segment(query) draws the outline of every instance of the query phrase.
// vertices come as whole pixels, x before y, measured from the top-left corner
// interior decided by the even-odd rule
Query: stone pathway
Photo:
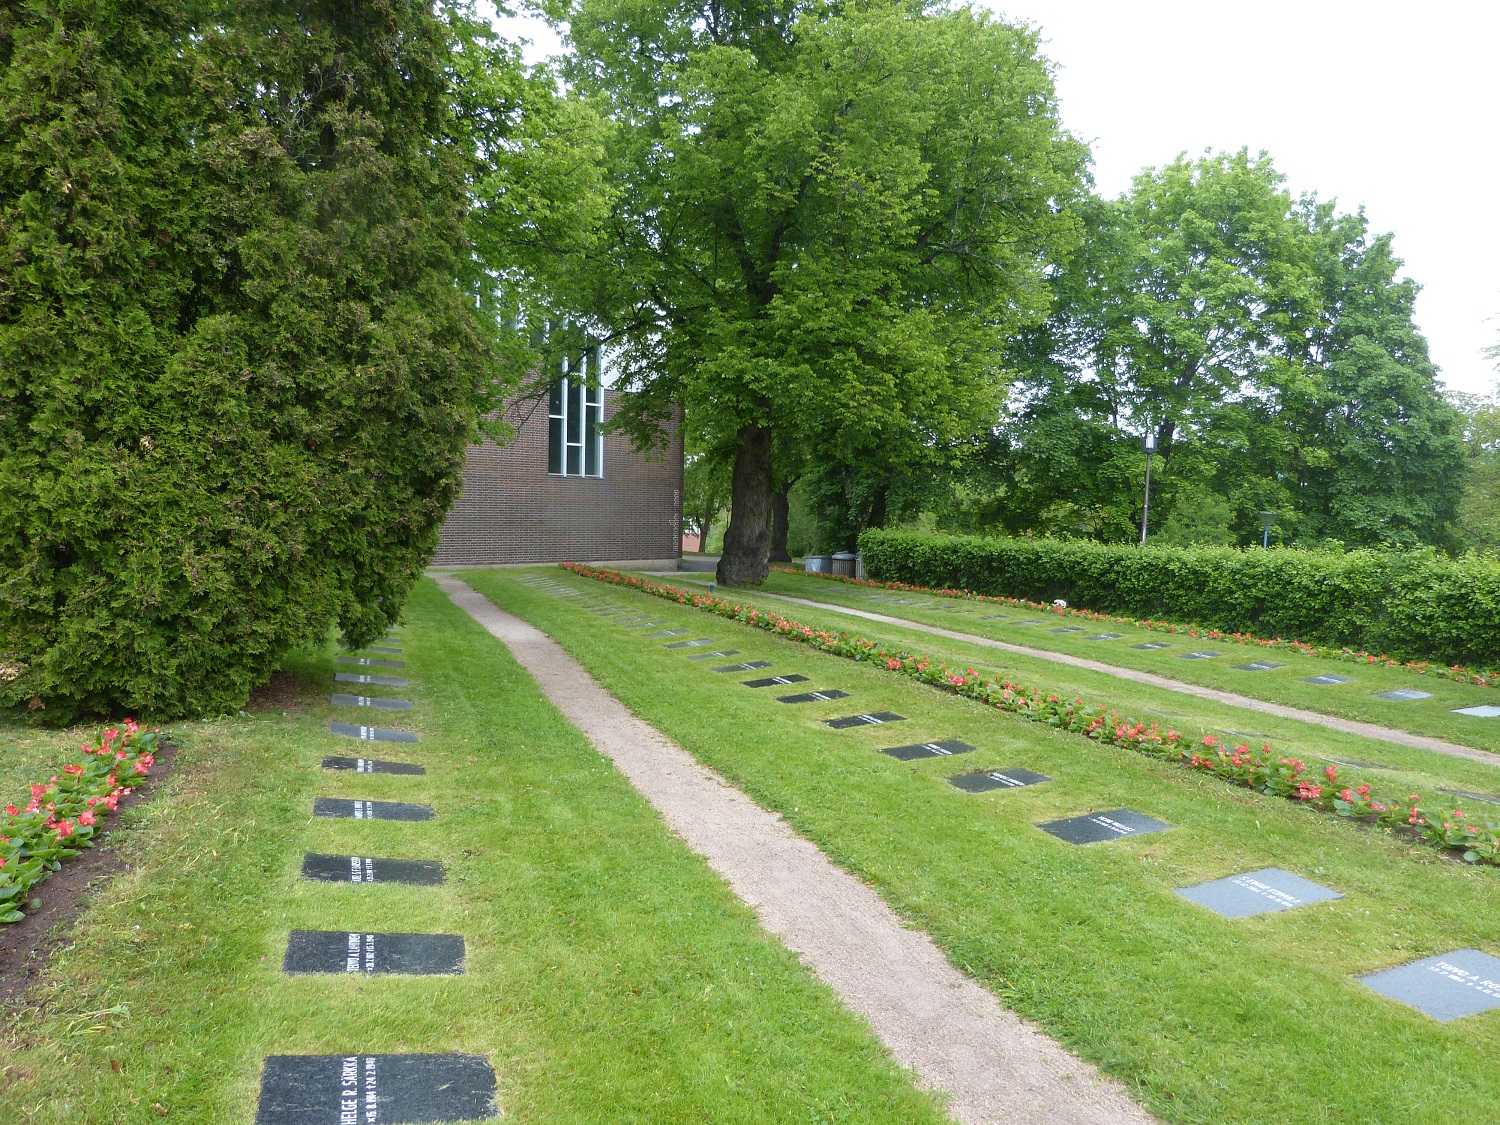
[[[991,993],[953,968],[928,936],[907,928],[875,892],[835,865],[812,844],[631,713],[549,637],[491,603],[451,573],[431,575],[450,598],[511,650],[549,698],[659,811],[665,820],[757,913],[763,923],[870,1025],[899,1062],[914,1069],[923,1085],[948,1095],[949,1112],[964,1125],[1033,1123],[1051,1125],[1141,1125],[1155,1120],[1130,1100],[1126,1091],[999,1004]]]
[[[1061,653],[1022,646],[973,634],[864,610],[787,595],[756,590],[755,599],[770,598],[922,632],[950,639],[1103,673],[1115,677],[1258,712],[1319,725],[1343,732],[1474,761],[1500,767],[1500,754],[1380,725],[1341,718],[1184,682],[1155,674]]]

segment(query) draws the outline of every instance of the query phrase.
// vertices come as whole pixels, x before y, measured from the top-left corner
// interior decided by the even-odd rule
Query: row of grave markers
[[[887,595],[867,594],[868,599],[899,605],[912,605],[938,612],[973,613],[974,608],[959,606],[942,606]],[[1434,697],[1433,693],[1412,689],[1396,689],[1374,693],[1375,698],[1398,702],[1412,702]],[[1301,678],[1301,682],[1324,686],[1336,686],[1355,682],[1354,678],[1335,674],[1321,674]],[[1500,717],[1500,706],[1486,704],[1454,709],[1453,713],[1482,718]],[[1045,619],[1010,620],[1007,614],[978,615],[977,620],[1007,620],[1012,627],[1027,627],[1047,624]],[[1269,671],[1285,666],[1272,661],[1253,661],[1232,666],[1238,671]],[[1223,654],[1205,650],[1179,654],[1179,659],[1192,660],[1217,659]],[[1170,642],[1154,641],[1129,646],[1138,650],[1154,651],[1173,647]],[[1124,633],[1101,632],[1081,638],[1092,641],[1109,641],[1123,639]],[[1072,634],[1086,631],[1081,625],[1051,628],[1053,634]]]
[[[457,1052],[383,1055],[277,1055],[265,1059],[255,1125],[398,1125],[421,1122],[457,1122],[496,1115],[496,1078],[487,1057]],[[317,931],[292,930],[281,967],[285,975],[340,974],[361,976],[381,974],[463,974],[466,952],[464,937],[450,934]],[[447,873],[439,861],[307,853],[303,859],[301,876],[312,881],[355,884],[394,883],[431,887],[444,883]],[[432,806],[414,803],[319,797],[313,803],[313,816],[397,822],[433,821]],[[322,769],[406,776],[425,776],[425,767],[415,763],[336,755],[323,758]],[[415,732],[335,721],[328,725],[331,734],[367,741],[416,743]],[[334,692],[329,699],[336,707],[360,707],[389,712],[412,710],[409,700]],[[334,680],[343,684],[405,688],[409,680],[387,674],[338,672]],[[339,655],[341,664],[404,670],[404,661]],[[367,651],[400,655],[399,646],[370,646]]]
[[[1477,949],[1465,948],[1384,970],[1359,975],[1355,978],[1376,992],[1406,1004],[1442,1022],[1500,1007],[1500,959]],[[1283,911],[1345,897],[1339,892],[1274,866],[1173,890],[1181,897],[1229,919]],[[1069,844],[1086,845],[1170,830],[1170,824],[1127,808],[1040,823],[1037,828]],[[580,599],[579,607],[628,629],[656,628],[642,638],[659,639],[681,636],[691,630],[673,627],[603,598],[590,598],[567,583],[540,576],[521,581],[563,599]],[[1021,766],[958,774],[947,781],[968,794],[1023,788],[1053,780]],[[972,753],[977,748],[956,738],[883,748],[879,752],[902,762]],[[905,717],[887,710],[821,720],[830,729],[846,729],[905,721]],[[780,703],[796,704],[849,698],[848,693],[836,688],[776,695]],[[810,682],[803,674],[787,673],[740,681],[747,687],[756,690]],[[765,670],[773,664],[759,659],[712,668],[714,673],[731,674]],[[711,637],[669,642],[665,648],[683,650],[714,645]],[[736,649],[718,649],[688,656],[691,661],[739,655]]]

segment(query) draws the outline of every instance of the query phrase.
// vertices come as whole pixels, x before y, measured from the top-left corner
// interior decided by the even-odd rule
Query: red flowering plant
[[[1338,815],[1418,837],[1443,850],[1461,851],[1465,860],[1500,865],[1500,823],[1477,824],[1460,809],[1435,817],[1422,810],[1419,796],[1396,797],[1374,794],[1370,785],[1350,786],[1340,782],[1336,765],[1313,771],[1302,760],[1274,755],[1267,743],[1258,752],[1243,744],[1228,748],[1214,735],[1204,735],[1199,749],[1181,732],[1131,719],[1105,707],[1001,679],[987,679],[974,668],[958,669],[923,654],[887,649],[866,638],[818,630],[780,615],[700,591],[681,588],[587,564],[563,563],[573,573],[697,608],[842,656],[978,701],[1029,720],[1210,773],[1226,781]]]
[[[958,588],[935,588],[900,582],[884,582],[818,572],[807,572],[783,566],[771,568],[779,572],[836,581],[849,585],[981,602],[1103,623],[1123,625],[1151,631],[1281,650],[1291,650],[1309,656],[1340,661],[1391,667],[1483,687],[1500,687],[1500,669],[1476,670],[1459,665],[1444,666],[1425,661],[1401,661],[1389,656],[1360,650],[1322,646],[1294,639],[1264,638],[1243,632],[1227,632],[1195,625],[1118,616],[1085,609],[998,595],[985,595]]]
[[[44,784],[32,783],[30,800],[23,809],[8,804],[0,821],[0,924],[20,921],[28,893],[71,853],[90,846],[102,820],[116,809],[120,800],[131,792],[151,770],[160,742],[160,732],[127,719],[120,726],[100,731],[93,743],[83,743],[77,761],[65,765]]]

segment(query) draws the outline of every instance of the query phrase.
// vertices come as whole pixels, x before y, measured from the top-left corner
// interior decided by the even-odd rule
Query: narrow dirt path
[[[1027,647],[879,613],[782,594],[755,591],[755,598],[771,598],[850,616],[911,629],[950,639],[1099,672],[1119,678],[1280,717],[1302,721],[1353,734],[1500,767],[1500,754],[1380,725],[1335,717],[1175,680],[1155,674],[1061,653]]]
[[[992,994],[954,969],[926,934],[908,929],[875,892],[835,865],[812,844],[635,716],[548,636],[499,608],[451,574],[437,573],[431,576],[450,598],[510,649],[550,699],[656,808],[671,827],[719,873],[760,918],[851,1009],[865,1018],[899,1062],[912,1068],[925,1086],[949,1095],[949,1111],[961,1125],[1145,1125],[1153,1120],[1123,1089],[999,1004]]]

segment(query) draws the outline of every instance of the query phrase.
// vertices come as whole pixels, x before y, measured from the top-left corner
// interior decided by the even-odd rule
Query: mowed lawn
[[[328,707],[333,652],[309,655],[295,666],[308,688],[300,698],[237,719],[177,725],[178,772],[119,838],[132,870],[112,881],[67,935],[29,1006],[8,1013],[1,1049],[0,1122],[12,1125],[179,1121],[196,1125],[248,1125],[253,1119],[265,1055],[459,1051],[486,1054],[495,1069],[505,1121],[545,1123],[696,1122],[935,1123],[947,1120],[855,1018],[775,941],[607,763],[550,707],[503,647],[423,581],[398,632],[411,688],[351,688],[415,701],[411,713]],[[466,972],[459,976],[283,976],[281,963],[290,929],[462,934],[467,944]],[[316,883],[298,877],[304,852],[441,860],[448,880],[440,887]],[[437,817],[421,824],[312,818],[317,795],[430,803]],[[369,755],[424,764],[426,776],[366,775],[319,768],[329,754]],[[329,718],[417,730],[417,745],[356,742],[326,733]]]
[[[1500,752],[1500,719],[1454,714],[1455,709],[1487,704],[1500,706],[1500,689],[1461,683],[1417,671],[1299,654],[1295,651],[1162,632],[974,600],[877,589],[809,576],[772,572],[763,590],[911,620],[1030,647],[1072,655],[1318,712],[1402,729]],[[1405,689],[1430,693],[1432,698],[1402,702],[1378,698],[1378,693]],[[1350,683],[1313,685],[1305,680],[1322,675],[1345,677]],[[713,575],[693,574],[671,579],[682,584],[705,584]],[[866,624],[845,615],[843,628],[866,632]],[[1273,662],[1281,667],[1247,671],[1235,665]],[[1212,659],[1183,659],[1191,652],[1214,652]],[[1157,643],[1168,647],[1145,651],[1132,646]],[[1105,633],[1121,635],[1109,640],[1089,639]],[[1011,659],[990,654],[990,661]]]
[[[1127,715],[1199,736],[1208,733],[1231,744],[1271,745],[1277,752],[1315,762],[1328,759],[1356,765],[1339,765],[1340,781],[1369,782],[1380,791],[1404,795],[1416,789],[1446,810],[1460,804],[1476,816],[1500,820],[1500,767],[1338,731],[1306,721],[1278,717],[1125,680],[1111,675],[924,632],[903,625],[871,621],[747,590],[736,594],[745,601],[820,629],[857,635],[1065,695],[1107,702]],[[1266,700],[1276,694],[1261,689],[1279,682],[1261,678],[1281,672],[1240,672],[1230,665],[1255,659],[1282,660],[1286,654],[1246,651],[1245,646],[1171,638],[1172,652],[1219,651],[1216,660],[1185,660],[1129,649],[1130,638],[1105,643],[1076,639],[1102,631],[1124,632],[1120,627],[1089,627],[1077,634],[1055,636],[1050,629],[1075,626],[1049,618],[1047,626],[1018,629],[1000,640],[1061,651],[1065,643],[1073,654],[1133,668],[1135,657],[1171,660],[1177,667],[1154,665],[1145,670]],[[912,607],[869,601],[858,608],[983,636],[986,623],[972,615],[932,611],[918,615]],[[1423,690],[1467,692],[1500,704],[1500,690],[1454,684],[1391,669],[1368,671]],[[1362,691],[1367,670],[1332,661],[1303,658],[1312,667],[1298,670],[1299,676],[1317,670],[1358,678],[1353,683],[1335,686],[1297,685],[1311,693]],[[847,587],[825,580],[805,580],[844,594],[841,605],[854,600]],[[1500,720],[1450,716],[1486,730]],[[679,577],[655,580],[696,588],[703,584]],[[1440,792],[1444,790],[1492,797],[1486,802]],[[1329,713],[1302,700],[1272,699]],[[1040,614],[1014,614],[1014,620],[1037,620]],[[1436,702],[1432,700],[1393,706],[1417,707]],[[1417,724],[1391,724],[1407,730]]]
[[[787,820],[939,942],[953,962],[1074,1049],[1125,1079],[1162,1119],[1177,1122],[1407,1122],[1432,1118],[1491,1120],[1500,1094],[1500,1010],[1443,1024],[1372,992],[1353,977],[1468,946],[1500,955],[1500,871],[1448,862],[1430,850],[1151,759],[1025,722],[893,675],[698,611],[552,569],[541,571],[471,571],[463,575],[475,588],[551,633],[633,710]],[[1339,900],[1238,920],[1224,919],[1175,895],[1174,888],[1272,866],[1285,868],[1344,894]],[[1108,844],[1073,847],[1037,829],[1040,822],[1124,806],[1172,824],[1166,832]],[[951,774],[996,767],[1023,767],[1053,778],[1046,784],[974,795],[948,784]],[[581,602],[601,598],[686,632],[655,639],[590,612]],[[958,738],[979,748],[972,754],[904,763],[878,752],[882,747]],[[838,731],[820,720],[887,709],[908,717],[903,723]],[[726,659],[688,660],[705,648],[669,650],[667,644],[702,637],[737,653]],[[799,704],[777,703],[777,694],[835,688],[851,693],[845,700]],[[793,672],[809,682],[757,691],[736,681]],[[723,675],[712,668],[754,659],[770,662],[764,670]],[[540,579],[583,594],[571,600],[526,583]]]

